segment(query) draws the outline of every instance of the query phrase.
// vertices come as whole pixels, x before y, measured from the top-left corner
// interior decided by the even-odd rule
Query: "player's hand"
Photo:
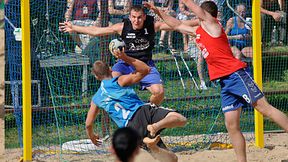
[[[100,139],[98,134],[94,134],[90,136],[90,138],[93,144],[97,145],[95,146],[99,146],[103,143],[102,142]]]
[[[70,21],[66,21],[62,23],[59,23],[59,29],[62,33],[63,32],[73,33],[73,30],[72,25]]]
[[[143,2],[144,7],[148,8],[149,9],[154,11],[157,10],[157,9],[154,4],[155,3],[149,2]]]
[[[124,53],[125,49],[123,47],[122,50],[118,49],[114,49],[113,51],[113,55],[117,58],[122,59],[128,56],[126,55],[125,51]]]

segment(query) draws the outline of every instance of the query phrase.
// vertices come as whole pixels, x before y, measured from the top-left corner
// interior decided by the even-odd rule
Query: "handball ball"
[[[109,44],[109,49],[112,54],[113,54],[113,50],[118,49],[122,51],[122,50],[125,46],[125,44],[123,40],[118,38],[117,39],[113,39]]]

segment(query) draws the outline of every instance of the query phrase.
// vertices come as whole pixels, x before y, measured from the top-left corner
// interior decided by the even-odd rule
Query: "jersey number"
[[[144,28],[145,32],[145,34],[148,34],[147,28]]]
[[[114,106],[115,109],[118,113],[121,109],[122,113],[123,119],[127,119],[130,112],[130,111],[125,109],[123,106],[118,103],[117,102]]]
[[[251,101],[249,97],[245,94],[241,96],[246,100],[247,104],[248,103],[252,102]]]

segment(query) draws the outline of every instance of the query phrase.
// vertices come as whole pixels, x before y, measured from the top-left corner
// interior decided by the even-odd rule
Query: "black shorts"
[[[150,134],[147,129],[147,125],[149,125],[157,122],[161,120],[166,117],[166,115],[170,112],[174,112],[174,110],[165,108],[163,107],[152,106],[147,104],[140,107],[135,113],[128,123],[127,126],[128,127],[134,128],[140,135],[142,140],[146,137],[150,137],[151,138]],[[157,145],[162,148],[167,148],[161,139]],[[160,133],[163,129],[156,133],[156,135],[160,134]]]

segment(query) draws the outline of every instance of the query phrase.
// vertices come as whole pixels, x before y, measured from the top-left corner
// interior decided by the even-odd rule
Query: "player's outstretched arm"
[[[126,75],[123,75],[118,78],[118,84],[121,86],[127,86],[132,85],[137,83],[147,75],[150,71],[150,67],[145,63],[144,62],[134,58],[127,56],[124,51],[124,47],[121,52],[119,49],[115,50],[114,50],[113,54],[115,57],[120,59],[124,61],[130,65],[134,66],[136,70],[134,73]]]
[[[155,7],[153,3],[149,2],[144,2],[144,6],[147,8],[152,10],[163,19],[165,23],[160,22],[156,22],[154,26],[155,26],[155,31],[164,30],[177,30],[182,33],[189,34],[193,34],[194,32],[192,26],[197,26],[198,24],[198,22],[195,23],[195,21],[192,22],[192,19],[190,23],[184,23],[181,21],[167,14],[160,10],[156,7]]]
[[[192,0],[182,0],[182,4],[183,2],[196,16],[204,21],[210,21],[214,22],[215,20],[215,18],[210,14],[203,9]]]
[[[116,33],[121,34],[121,32],[123,28],[123,23],[118,23],[108,27],[104,27],[90,26],[81,26],[73,25],[71,22],[67,21],[66,22],[60,23],[59,24],[59,30],[63,32],[74,33],[80,33],[87,34],[93,36],[100,36],[114,34]]]
[[[101,143],[99,139],[99,138],[98,134],[95,134],[93,130],[93,125],[94,121],[100,110],[99,109],[93,102],[91,102],[89,111],[88,112],[86,120],[86,133],[87,135],[95,145],[100,145]]]

